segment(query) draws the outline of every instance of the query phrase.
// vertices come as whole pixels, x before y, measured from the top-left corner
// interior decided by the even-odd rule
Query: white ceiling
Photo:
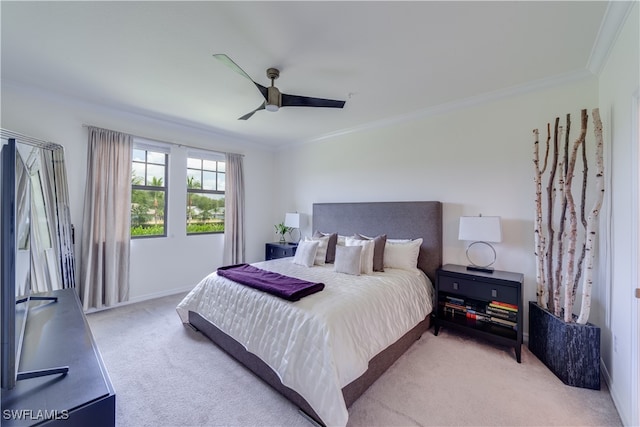
[[[584,76],[596,71],[611,42],[611,12],[606,20],[608,2],[482,2],[417,2],[261,2],[1,2],[3,83],[30,86],[91,103],[174,122],[274,147],[312,140],[426,114],[530,87]],[[289,107],[276,112],[260,111],[247,121],[238,121],[239,117],[261,105],[263,99],[254,85],[212,57],[214,53],[226,53],[257,82],[267,87],[266,67],[278,67],[282,73],[275,84],[283,93],[346,100],[345,109]]]

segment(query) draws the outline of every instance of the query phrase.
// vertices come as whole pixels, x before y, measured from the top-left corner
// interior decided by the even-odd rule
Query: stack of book
[[[445,300],[440,303],[444,305],[444,312],[445,314],[466,316],[466,308],[464,299],[458,298],[453,296],[447,295]]]
[[[486,306],[486,313],[489,317],[491,322],[514,329],[517,329],[517,325],[518,307],[515,305],[493,300]]]
[[[476,308],[478,307],[468,305],[467,308],[466,316],[467,318],[479,321],[488,322],[490,321],[490,317],[486,312],[481,309]]]
[[[452,317],[465,317],[473,320],[492,323],[498,325],[512,329],[517,330],[518,306],[511,304],[495,300],[488,303],[478,301],[471,299],[466,300],[446,294],[445,298],[440,301],[440,305],[445,316],[448,315]]]
[[[491,317],[485,312],[485,305],[470,299],[466,301],[463,299],[448,295],[447,295],[444,300],[439,303],[443,306],[443,311],[445,315],[458,316],[464,317],[475,320],[489,322]]]

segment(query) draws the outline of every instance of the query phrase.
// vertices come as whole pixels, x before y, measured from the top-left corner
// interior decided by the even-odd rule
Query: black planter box
[[[600,386],[600,328],[589,323],[584,325],[573,323],[567,323],[539,306],[536,302],[529,301],[529,350],[537,357],[564,383],[571,386],[599,390]]]

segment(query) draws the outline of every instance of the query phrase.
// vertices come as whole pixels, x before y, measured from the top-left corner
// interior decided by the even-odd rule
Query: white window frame
[[[226,197],[226,155],[222,153],[218,152],[200,149],[193,149],[191,148],[187,150],[187,168],[185,177],[189,177],[188,172],[190,168],[188,166],[188,158],[194,158],[225,163],[225,191],[216,190],[194,189],[186,188],[187,193],[187,197],[189,197],[189,193],[194,194],[214,194],[219,195],[221,194]],[[203,232],[188,232],[188,224],[184,224],[187,230],[187,236],[214,234],[224,234],[224,229],[221,231]]]
[[[136,137],[134,137],[132,149],[150,151],[165,154],[164,175],[164,186],[156,188],[145,185],[141,186],[131,186],[132,190],[136,189],[152,191],[160,191],[164,192],[164,213],[163,224],[164,234],[150,235],[130,236],[130,239],[165,238],[168,236],[168,229],[169,192],[169,180],[171,152],[171,146],[168,144]]]

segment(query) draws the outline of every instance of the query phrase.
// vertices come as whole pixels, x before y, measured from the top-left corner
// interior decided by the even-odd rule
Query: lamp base
[[[466,256],[469,263],[467,266],[467,270],[472,271],[484,272],[485,273],[492,274],[494,270],[491,266],[496,260],[496,254],[495,250],[492,245],[486,242],[480,241],[475,241],[468,246],[466,252]],[[485,245],[490,248],[493,254],[493,259],[488,262],[483,262],[488,260],[479,261],[475,263],[471,256],[471,248],[483,247],[478,245]]]
[[[467,270],[474,271],[482,272],[486,273],[491,274],[494,272],[494,269],[490,267],[485,267],[470,265],[466,266]]]

